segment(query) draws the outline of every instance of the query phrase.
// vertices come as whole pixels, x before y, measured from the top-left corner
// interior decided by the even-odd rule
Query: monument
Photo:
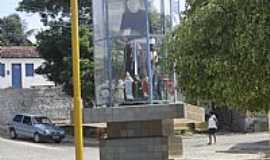
[[[173,22],[172,13],[173,6],[171,0],[93,0],[94,35],[95,57],[95,108],[84,109],[84,123],[107,123],[108,137],[100,141],[100,160],[166,160],[179,157],[182,153],[182,143],[181,138],[174,135],[173,128],[174,126],[173,119],[177,118],[192,119],[200,121],[204,121],[204,110],[200,108],[189,107],[177,101],[175,77],[171,63],[173,63],[168,61],[168,54],[164,43],[166,35],[171,31]]]

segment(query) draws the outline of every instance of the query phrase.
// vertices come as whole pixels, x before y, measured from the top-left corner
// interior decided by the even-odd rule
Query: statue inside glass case
[[[145,76],[146,78],[148,74],[147,69],[147,59],[146,48],[145,39],[134,39],[126,46],[125,53],[125,66],[124,66],[126,73],[126,81],[128,85],[130,80],[132,82],[132,87],[133,88],[126,88],[127,87],[131,87],[131,86],[126,86],[125,88],[126,92],[125,93],[126,100],[131,101],[141,101],[146,100],[147,96],[146,93],[144,97],[143,90],[143,81]],[[127,92],[127,91],[131,90],[133,92]],[[147,89],[144,90],[148,90],[148,86]]]
[[[142,83],[140,79],[139,75],[136,74],[134,80],[133,87],[133,91],[134,99],[137,100],[141,99],[141,98],[143,94],[141,93],[143,93],[142,90]]]
[[[166,48],[164,45],[165,32],[159,31],[169,31],[168,27],[170,18],[168,16],[169,13],[165,6],[158,6],[163,4],[158,0],[152,3],[152,0],[93,0],[94,20],[95,37],[94,41],[95,47],[95,96],[97,106],[109,106],[131,104],[139,104],[158,103],[169,98],[172,92],[170,92],[173,88],[172,78],[167,67],[169,66],[166,57]],[[153,28],[158,31],[151,31]],[[164,5],[169,4],[165,1]]]
[[[143,95],[146,99],[148,97],[149,93],[148,94],[149,88],[148,82],[149,84],[148,79],[148,77],[147,76],[143,79],[142,83],[142,87]]]
[[[121,79],[120,78],[117,82],[115,89],[115,93],[114,94],[115,98],[115,102],[118,104],[122,104],[124,102],[125,98],[125,91],[124,93],[125,88],[124,81]]]
[[[147,30],[147,29],[145,21],[145,12],[144,1],[142,0],[126,0],[125,5],[125,10],[122,19],[121,26],[121,30],[123,30],[123,34],[126,35],[145,35]]]
[[[126,74],[126,77],[124,83],[125,90],[126,100],[132,100],[134,99],[133,95],[133,91],[132,89],[134,80],[133,79],[130,75],[128,71]]]

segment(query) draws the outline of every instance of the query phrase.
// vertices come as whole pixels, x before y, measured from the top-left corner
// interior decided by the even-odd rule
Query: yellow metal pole
[[[73,90],[74,94],[73,98],[74,104],[74,112],[73,116],[74,122],[75,144],[76,156],[76,160],[82,160],[84,159],[83,152],[83,138],[82,117],[82,107],[81,94],[80,73],[80,63],[79,42],[79,37],[78,16],[78,4],[77,0],[71,0],[71,12],[72,18],[71,16],[72,29],[71,27],[72,35],[72,52],[73,72]]]

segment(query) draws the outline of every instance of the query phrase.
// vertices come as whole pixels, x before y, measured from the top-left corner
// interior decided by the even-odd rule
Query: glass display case
[[[175,15],[172,10],[175,0],[93,0],[94,36],[95,58],[95,92],[96,106],[115,106],[129,104],[169,103],[175,100],[175,86],[174,75],[167,59],[168,55],[164,43],[166,34],[171,31]]]

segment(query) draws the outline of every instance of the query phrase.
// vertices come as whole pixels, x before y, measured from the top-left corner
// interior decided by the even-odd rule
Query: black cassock
[[[130,12],[130,11],[126,6],[126,11],[124,12],[121,24],[121,30],[131,29],[131,35],[138,35],[145,36],[146,34],[147,28],[146,26],[145,11],[140,9],[138,12],[134,13]]]

